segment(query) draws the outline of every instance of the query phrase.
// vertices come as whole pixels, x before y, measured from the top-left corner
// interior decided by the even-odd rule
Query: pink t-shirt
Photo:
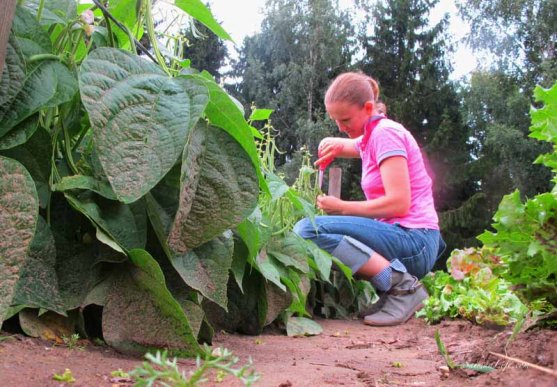
[[[410,180],[411,196],[411,204],[409,212],[406,216],[381,219],[380,220],[392,224],[396,223],[409,228],[418,228],[439,229],[438,218],[434,205],[432,190],[432,181],[426,170],[421,151],[416,141],[409,131],[400,124],[387,118],[376,121],[371,121],[366,127],[366,134],[358,139],[356,143],[356,148],[360,153],[362,161],[362,173],[361,186],[368,201],[385,195],[385,192],[379,168],[382,161],[389,157],[396,156],[401,156],[407,159]],[[367,140],[367,144],[363,142]]]

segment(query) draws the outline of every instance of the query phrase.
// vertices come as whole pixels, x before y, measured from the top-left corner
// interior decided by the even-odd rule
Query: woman
[[[362,158],[362,174],[361,185],[366,197],[365,201],[345,201],[332,196],[322,195],[317,198],[317,206],[329,215],[315,218],[316,228],[309,219],[302,219],[293,230],[304,238],[311,240],[350,267],[357,276],[368,279],[381,295],[374,311],[364,318],[364,323],[377,326],[396,325],[406,322],[422,304],[428,295],[418,279],[424,276],[430,271],[445,245],[441,238],[432,193],[432,182],[426,170],[420,149],[412,135],[400,124],[387,118],[376,109],[379,92],[377,82],[365,74],[352,72],[342,74],[333,81],[325,96],[325,106],[330,117],[348,138],[327,137],[320,142],[316,165],[328,164],[335,158]]]

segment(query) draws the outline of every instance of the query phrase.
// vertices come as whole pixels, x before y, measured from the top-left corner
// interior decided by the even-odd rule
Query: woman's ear
[[[368,114],[371,116],[373,114],[374,108],[375,107],[373,101],[369,100],[370,101],[365,102],[364,107],[366,114]]]

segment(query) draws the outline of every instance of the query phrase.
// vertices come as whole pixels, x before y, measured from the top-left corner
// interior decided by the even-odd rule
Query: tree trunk
[[[2,74],[5,60],[7,43],[9,38],[13,17],[15,12],[16,0],[0,0],[0,8],[2,11],[0,14],[0,75]]]

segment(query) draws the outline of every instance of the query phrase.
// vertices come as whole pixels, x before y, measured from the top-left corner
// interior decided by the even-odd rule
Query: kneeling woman
[[[337,77],[330,86],[325,97],[326,110],[341,131],[350,138],[327,137],[320,142],[317,165],[330,162],[333,158],[362,158],[362,172],[361,185],[367,200],[361,201],[344,201],[332,196],[322,195],[317,198],[317,206],[329,215],[315,218],[316,227],[307,219],[302,219],[293,230],[305,239],[309,239],[350,267],[357,277],[368,279],[381,295],[374,311],[364,317],[364,323],[379,326],[403,324],[421,307],[428,294],[418,280],[430,271],[445,245],[440,235],[437,216],[432,195],[432,181],[426,170],[420,149],[412,135],[400,124],[385,117],[377,108],[379,89],[376,81],[363,73],[344,73]]]

